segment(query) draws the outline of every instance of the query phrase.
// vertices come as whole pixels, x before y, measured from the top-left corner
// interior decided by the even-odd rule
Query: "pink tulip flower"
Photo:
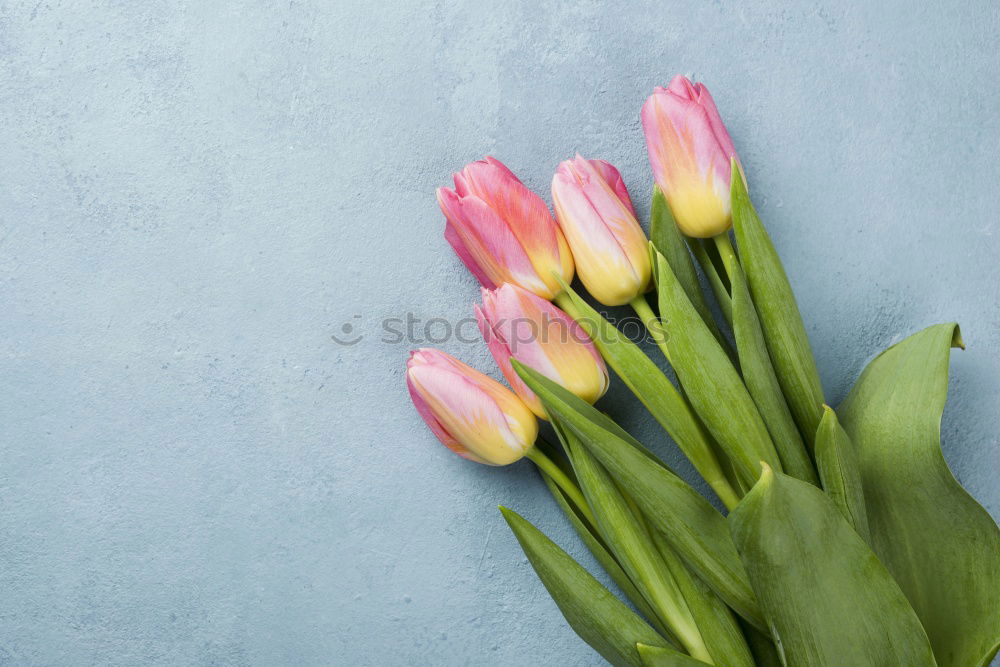
[[[626,304],[648,289],[651,273],[647,239],[637,220],[630,197],[618,170],[608,162],[601,160],[587,160],[578,155],[575,159],[561,162],[553,178],[552,193],[557,219],[572,251],[579,277],[591,295],[604,305],[613,306]]]
[[[605,393],[609,385],[609,376],[603,360],[580,325],[554,305],[530,292],[512,284],[506,284],[495,290],[482,289],[483,304],[474,308],[481,331],[493,356],[505,377],[518,395],[536,415],[546,419],[546,413],[539,399],[518,376],[511,363],[512,358],[534,369],[586,401],[593,403]]]
[[[489,465],[507,465],[525,456],[535,443],[539,426],[534,415],[515,394],[495,380],[438,350],[423,348],[411,352],[407,365],[407,386],[414,405],[425,422],[444,445],[466,459]]]
[[[728,230],[731,224],[730,192],[731,158],[738,160],[733,144],[707,88],[701,83],[694,84],[685,77],[679,75],[672,80],[668,88],[657,87],[643,106],[641,115],[650,162],[656,182],[666,197],[678,227],[685,235],[707,239]]]
[[[516,284],[546,299],[554,297],[562,290],[553,273],[568,283],[572,281],[574,269],[573,257],[563,235],[543,200],[528,188],[501,162],[491,157],[471,163],[453,176],[455,189],[439,188],[437,194],[438,202],[447,220],[445,237],[463,262],[484,287],[492,289],[506,283]]]

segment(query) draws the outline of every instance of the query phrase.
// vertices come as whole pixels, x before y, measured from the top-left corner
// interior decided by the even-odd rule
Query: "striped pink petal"
[[[708,90],[701,83],[695,84],[679,75],[673,79],[668,88],[657,87],[644,104],[641,115],[651,164],[656,181],[669,201],[678,225],[685,234],[703,237],[712,236],[728,229],[730,222],[729,186],[731,173],[730,159],[736,157],[734,146]]]
[[[484,286],[493,286],[514,281],[528,289],[546,291],[548,287],[538,274],[527,253],[506,223],[482,200],[473,196],[461,197],[446,189],[441,189],[443,202],[442,207],[449,222],[446,236],[460,257],[466,263]],[[457,238],[457,244],[451,241]]]
[[[623,305],[645,291],[649,285],[650,271],[646,237],[634,214],[634,209],[618,170],[604,161],[586,160],[578,155],[575,159],[562,162],[553,177],[552,190],[558,221],[572,249],[580,278],[591,294],[604,305]]]
[[[608,374],[603,361],[581,327],[561,310],[539,296],[508,283],[495,290],[483,290],[483,305],[476,308],[477,320],[491,352],[508,381],[522,399],[538,416],[546,417],[539,400],[518,377],[510,362],[512,358],[541,373],[587,401],[594,402],[604,394],[609,384]]]
[[[494,157],[471,163],[454,175],[455,190],[439,189],[439,203],[449,222],[445,237],[484,286],[494,287],[505,282],[513,282],[546,298],[553,298],[561,289],[553,273],[569,283],[573,275],[573,259],[566,241],[542,199],[523,184],[508,168]]]
[[[590,165],[612,189],[620,200],[626,205],[634,217],[636,217],[635,210],[628,191],[619,171],[607,161],[598,159],[592,159],[587,161]],[[582,159],[578,154],[576,159]]]
[[[412,400],[420,415],[443,444],[460,455],[473,461],[494,465],[505,465],[522,457],[533,444],[537,431],[537,424],[533,415],[515,395],[494,380],[437,350],[422,349],[412,352],[407,365],[407,385]]]

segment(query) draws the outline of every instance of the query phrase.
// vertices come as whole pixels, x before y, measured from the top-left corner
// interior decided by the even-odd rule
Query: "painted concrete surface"
[[[588,566],[593,566],[527,462],[496,470],[464,462],[437,445],[410,407],[403,385],[403,362],[431,318],[467,319],[478,288],[445,244],[433,190],[465,163],[490,152],[544,194],[556,164],[577,151],[618,164],[645,215],[651,183],[637,114],[649,90],[679,71],[708,83],[734,137],[760,208],[794,283],[831,402],[839,402],[867,360],[884,347],[931,322],[959,320],[969,350],[954,354],[950,399],[943,425],[944,449],[956,475],[996,517],[1000,512],[997,406],[1000,401],[1000,237],[998,203],[1000,9],[986,1],[910,2],[449,3],[15,2],[0,3],[0,503],[0,664],[351,664],[590,665],[600,660],[568,630],[495,510],[499,502],[522,511]],[[618,383],[602,405],[690,476],[671,444]],[[469,322],[440,346],[484,370],[495,371]],[[383,319],[419,317],[411,343],[383,331]]]

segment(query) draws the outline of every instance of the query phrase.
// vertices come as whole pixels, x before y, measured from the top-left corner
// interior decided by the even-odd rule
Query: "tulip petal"
[[[609,379],[604,362],[581,327],[571,318],[552,304],[529,292],[512,290],[524,315],[540,323],[539,333],[541,344],[537,346],[537,352],[526,346],[523,350],[517,350],[513,358],[544,373],[544,363],[554,370],[551,378],[591,404],[604,395],[609,385]]]
[[[466,448],[453,437],[448,432],[444,426],[434,414],[415,386],[408,373],[407,378],[407,388],[412,401],[416,409],[427,425],[443,445],[455,453],[462,457],[475,462],[486,464],[487,462]]]
[[[729,174],[729,156],[723,149],[718,140],[709,115],[704,108],[695,102],[668,95],[652,95],[649,101],[652,105],[647,114],[647,105],[643,110],[644,128],[652,127],[659,139],[660,159],[668,170],[676,177],[686,176],[708,181],[711,175],[724,184],[728,184]]]
[[[454,225],[448,222],[444,234],[446,240],[451,246],[466,267],[482,285],[491,288],[495,287],[494,283],[481,269],[469,251],[464,244]]]
[[[553,179],[553,197],[559,220],[572,221],[562,224],[563,229],[574,251],[575,261],[582,278],[588,273],[604,278],[624,274],[635,280],[635,273],[618,241],[597,212],[586,198],[576,194],[577,183],[573,177],[558,172]],[[596,285],[588,285],[588,290],[593,291],[600,288]]]
[[[528,188],[503,164],[491,157],[471,163],[459,174],[455,174],[456,186],[461,182],[463,190],[480,199],[503,220],[507,221],[511,231],[523,247],[529,257],[551,257],[553,249],[558,247],[558,237],[560,233],[544,201],[538,195]],[[551,271],[554,267],[536,266],[540,273],[545,270]]]
[[[532,446],[537,436],[537,421],[521,400],[495,380],[438,350],[423,348],[412,352],[407,365],[407,386],[416,408],[432,430],[446,446],[465,458],[490,465],[504,465],[517,460]]]
[[[510,362],[511,354],[504,337],[501,331],[491,325],[490,320],[480,306],[474,304],[474,312],[481,333],[487,346],[503,375],[515,392],[536,415],[543,418],[548,418],[540,401],[515,372]],[[484,304],[487,298],[484,294]]]
[[[673,78],[666,88],[659,87],[655,88],[657,92],[663,91],[670,92],[680,97],[690,99],[694,99],[695,95],[695,87],[689,79],[683,75],[677,74]]]
[[[684,77],[675,77],[668,88],[656,88],[644,105],[641,114],[650,160],[656,180],[667,197],[678,225],[687,236],[706,237],[713,236],[728,228],[730,219],[728,183],[731,171],[730,158],[736,159],[735,149],[711,96],[702,84],[693,84]]]
[[[524,434],[515,432],[512,428],[513,424],[496,400],[497,396],[488,392],[482,384],[474,383],[460,375],[437,366],[419,366],[410,370],[410,375],[416,389],[446,430],[460,442],[477,442],[488,454],[483,462],[501,465],[512,462],[523,456],[526,448]]]
[[[657,91],[668,92],[678,97],[690,100],[695,102],[705,109],[715,136],[727,157],[736,157],[735,147],[717,109],[714,99],[704,84],[700,83],[693,83],[682,75],[676,75],[666,89],[657,87]]]
[[[718,111],[713,98],[706,87],[703,84],[699,83],[695,86],[698,92],[698,98],[707,115],[716,138],[727,157],[735,158],[738,162],[738,157],[736,153],[735,147]]]
[[[548,418],[539,400],[510,366],[512,358],[536,370],[592,404],[605,393],[609,385],[609,378],[604,362],[582,328],[571,318],[546,300],[529,291],[512,284],[505,284],[495,291],[483,290],[483,305],[475,310],[480,329],[494,358],[516,393],[539,417]]]
[[[631,198],[619,171],[607,161],[598,159],[586,160],[592,168],[599,174],[602,180],[608,184],[622,202],[627,206],[634,217],[637,217]],[[580,159],[579,154],[576,158]]]
[[[620,175],[610,164],[600,161],[588,161],[577,155],[577,159],[562,162],[553,178],[552,187],[553,199],[560,224],[572,248],[580,278],[594,297],[606,305],[622,305],[647,289],[650,275],[645,236],[638,223]],[[608,174],[616,184],[606,180],[604,174]],[[619,191],[624,191],[624,201]]]
[[[471,195],[457,201],[458,216],[450,220],[454,235],[459,239],[474,263],[486,277],[486,281],[481,281],[487,288],[512,281],[529,290],[547,293],[552,291],[539,275],[525,249],[502,218],[482,200]]]
[[[609,229],[611,234],[626,256],[630,258],[634,255],[645,258],[647,241],[638,224],[630,199],[619,174],[618,179],[621,189],[625,191],[625,197],[621,197],[617,190],[593,165],[595,161],[588,161],[578,157],[573,163],[575,175],[580,190]],[[609,164],[605,163],[617,175],[617,170]]]
[[[551,303],[529,292],[510,288],[507,299],[517,302],[517,306],[523,317],[539,323],[537,346],[524,346],[514,351],[514,358],[546,375],[588,402],[593,403],[607,391],[609,379],[604,362],[579,324]],[[545,369],[551,369],[551,376]]]

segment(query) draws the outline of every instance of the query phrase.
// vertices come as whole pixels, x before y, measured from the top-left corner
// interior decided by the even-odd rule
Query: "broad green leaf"
[[[814,484],[819,482],[816,472],[786,402],[771,362],[755,308],[748,289],[742,268],[734,255],[730,254],[723,257],[731,278],[733,313],[733,331],[744,382],[768,429],[785,473]]]
[[[763,475],[728,518],[737,546],[784,660],[787,665],[898,665],[912,667],[935,665],[930,643],[914,611],[893,578],[828,497],[815,486],[765,468]]]
[[[837,413],[857,452],[874,550],[907,595],[929,635],[939,663],[944,667],[988,664],[1000,643],[1000,533],[991,516],[956,482],[940,450],[940,421],[946,399],[950,346],[962,346],[957,324],[942,324],[928,328],[885,350],[868,365]]]
[[[709,249],[702,239],[689,238],[686,243],[701,267],[708,281],[725,320],[731,327],[733,323],[732,303],[730,293],[709,253]]]
[[[672,365],[692,405],[709,431],[734,464],[742,480],[752,485],[759,473],[759,462],[763,461],[780,470],[780,462],[766,426],[750,394],[726,353],[705,325],[691,304],[663,255],[657,253],[653,271],[656,279],[662,324],[668,335],[667,346],[671,353]]]
[[[512,365],[528,386],[540,399],[548,412],[579,437],[582,443],[630,494],[656,529],[661,531],[690,567],[735,611],[761,628],[765,627],[744,570],[734,546],[724,517],[704,498],[681,478],[605,425],[609,419],[595,408],[551,380],[514,360]]]
[[[681,234],[677,227],[668,203],[659,186],[654,185],[650,216],[650,238],[654,247],[666,257],[689,299],[713,334],[722,343],[724,339],[715,321],[700,285],[694,263]]]
[[[731,183],[732,218],[741,261],[778,380],[803,438],[811,449],[824,404],[823,391],[804,325],[792,290],[780,259],[748,196],[741,169],[734,162]]]
[[[551,493],[585,545],[619,588],[663,637],[675,641],[675,639],[659,620],[651,607],[607,548],[602,539],[595,531],[551,478],[542,473],[543,478]]]
[[[571,431],[568,435],[569,454],[586,500],[595,513],[601,533],[622,567],[646,598],[659,618],[670,630],[689,654],[700,659],[709,658],[708,649],[693,619],[682,594],[670,571],[662,560],[650,534],[646,531],[642,519],[634,514],[607,472],[586,448],[581,445],[575,435]]]
[[[564,293],[560,295],[559,303],[583,328],[594,342],[603,357],[633,393],[667,432],[702,477],[712,488],[727,507],[735,506],[738,499],[729,484],[712,447],[707,433],[689,404],[672,383],[641,349],[581,298],[567,285],[563,284]]]
[[[763,633],[747,623],[741,621],[741,627],[756,664],[759,667],[785,667],[777,648],[771,637]]]
[[[823,489],[857,532],[867,543],[871,542],[859,465],[855,451],[849,437],[839,423],[835,411],[824,405],[824,414],[819,425],[815,442],[815,454]]]
[[[736,618],[728,607],[709,587],[690,571],[675,551],[658,531],[651,531],[662,559],[672,574],[692,616],[708,648],[713,663],[730,667],[754,667],[754,660]]]
[[[670,645],[649,625],[609,591],[571,557],[529,522],[512,510],[500,507],[502,513],[540,579],[574,631],[607,660],[614,665],[643,666],[635,644],[641,643],[668,649]]]
[[[670,649],[638,643],[637,644],[637,650],[645,667],[688,667],[708,664]]]

